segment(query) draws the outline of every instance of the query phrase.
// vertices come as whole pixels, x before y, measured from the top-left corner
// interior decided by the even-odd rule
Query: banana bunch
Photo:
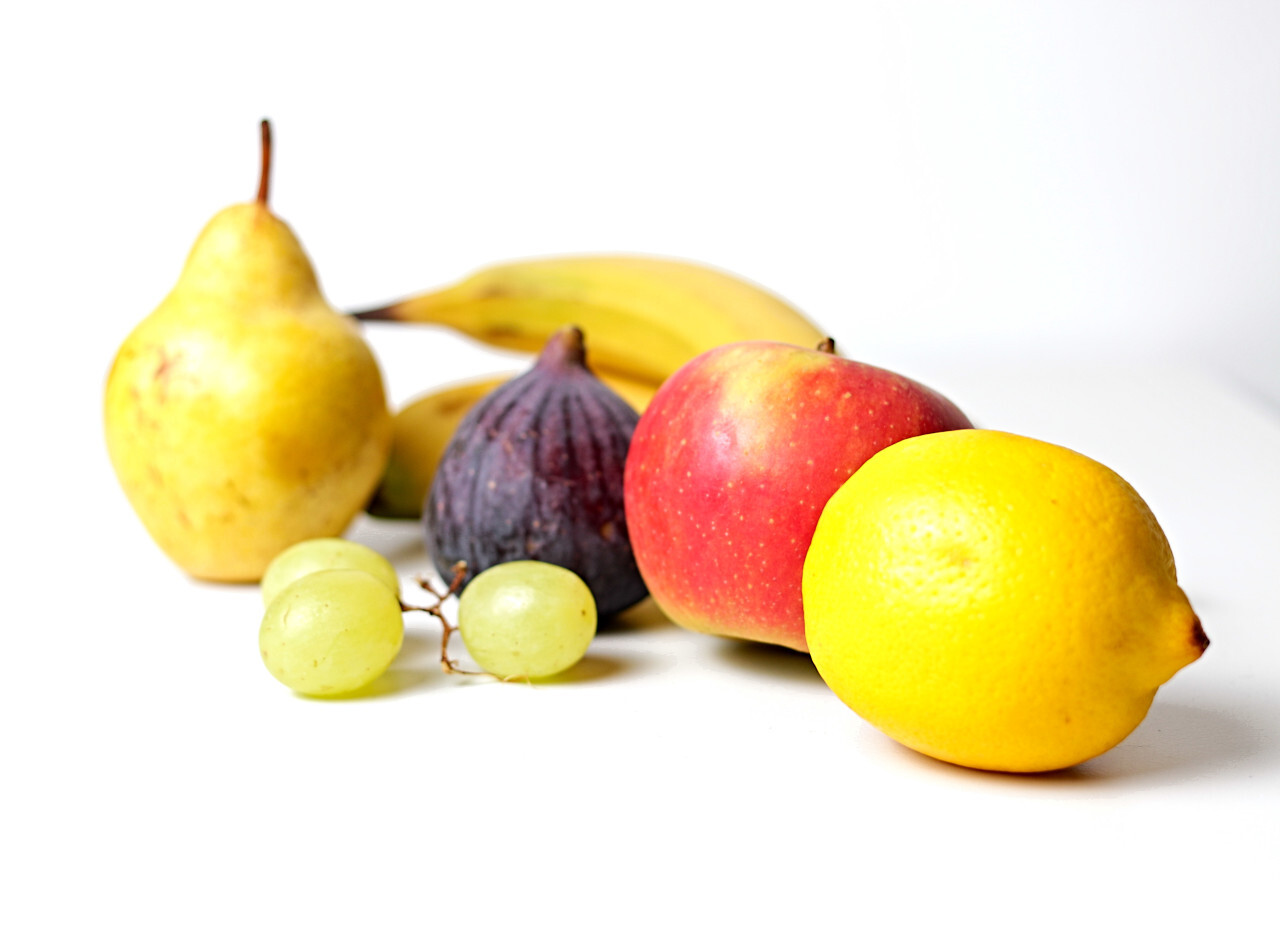
[[[794,307],[750,282],[704,265],[657,257],[596,255],[507,262],[486,268],[455,285],[354,314],[357,319],[440,324],[492,346],[537,353],[554,331],[570,323],[583,329],[591,368],[640,411],[667,377],[690,359],[720,344],[745,340],[771,340],[813,348],[826,336]],[[445,387],[412,401],[397,413],[391,462],[369,511],[383,517],[418,517],[432,476],[453,430],[472,404],[507,378],[497,377]]]

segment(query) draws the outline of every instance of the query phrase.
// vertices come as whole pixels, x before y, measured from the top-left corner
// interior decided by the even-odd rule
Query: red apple
[[[639,569],[657,605],[676,623],[697,631],[783,645],[806,652],[801,590],[803,562],[823,507],[834,492],[872,455],[899,440],[926,433],[972,427],[965,415],[942,395],[895,373],[820,351],[770,342],[741,342],[715,348],[691,360],[664,383],[642,415],[633,435],[625,469],[625,510],[630,539]]]

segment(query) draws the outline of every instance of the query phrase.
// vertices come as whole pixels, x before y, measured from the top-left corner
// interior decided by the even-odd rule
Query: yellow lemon
[[[894,739],[922,753],[956,764],[991,770],[1031,772],[1065,768],[1101,754],[1124,739],[1144,718],[1159,686],[1201,655],[1209,641],[1177,580],[1170,546],[1147,505],[1117,473],[1083,455],[1052,444],[992,430],[962,430],[914,437],[885,448],[856,471],[825,506],[805,562],[802,587],[807,637],[814,663],[830,688],[853,710]]]

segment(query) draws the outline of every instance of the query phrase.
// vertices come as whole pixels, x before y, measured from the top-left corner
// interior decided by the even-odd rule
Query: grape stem
[[[448,644],[457,627],[449,623],[442,610],[442,604],[449,598],[457,594],[464,582],[467,572],[467,564],[460,561],[454,565],[452,579],[447,589],[443,592],[438,591],[426,577],[418,577],[417,582],[422,589],[435,597],[435,603],[428,605],[412,605],[400,600],[401,612],[416,611],[431,614],[439,620],[443,631],[442,635],[440,664],[445,674],[484,675],[492,675],[486,672],[463,669],[448,654]]]

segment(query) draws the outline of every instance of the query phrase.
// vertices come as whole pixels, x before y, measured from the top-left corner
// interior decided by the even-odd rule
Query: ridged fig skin
[[[531,559],[563,566],[578,574],[592,591],[600,616],[613,615],[648,596],[632,552],[624,514],[624,466],[638,413],[584,367],[581,331],[567,329],[553,336],[531,370],[494,390],[474,406],[459,425],[438,467],[423,515],[428,550],[441,576],[449,576],[456,561],[466,561],[469,577],[502,562]]]

